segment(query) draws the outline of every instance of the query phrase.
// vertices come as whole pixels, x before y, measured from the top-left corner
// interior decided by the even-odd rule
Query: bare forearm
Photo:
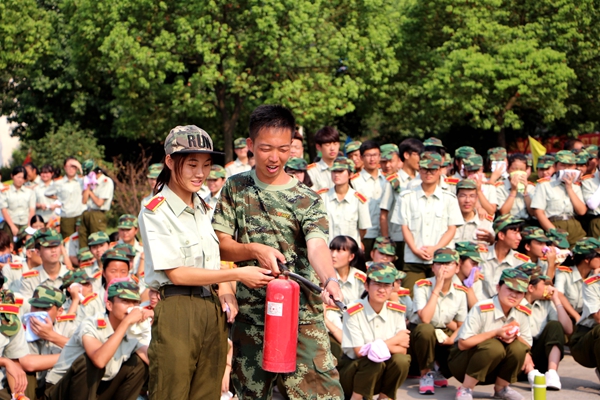
[[[164,271],[173,284],[187,286],[202,286],[238,280],[238,273],[237,269],[216,270],[210,270],[201,268],[185,267],[179,267]]]
[[[500,214],[502,215],[510,213],[510,209],[511,210],[515,200],[517,193],[513,193],[512,190],[504,203],[500,209]]]
[[[254,245],[253,243],[244,244],[236,241],[230,235],[217,231],[216,233],[220,242],[219,247],[222,261],[223,260],[234,262],[247,261],[256,259]]]
[[[549,219],[546,215],[544,210],[542,209],[533,209],[537,218],[539,222],[542,227],[543,228],[548,231],[549,230],[555,228],[551,221]]]
[[[380,218],[379,216],[380,227],[381,233],[383,237],[389,237],[388,220],[388,210],[380,209]]]
[[[458,346],[460,350],[467,350],[487,340],[495,338],[497,334],[495,330],[490,331],[475,335],[467,339],[459,340],[458,342]]]

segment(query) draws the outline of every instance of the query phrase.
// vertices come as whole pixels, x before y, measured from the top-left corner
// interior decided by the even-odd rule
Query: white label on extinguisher
[[[267,315],[274,316],[282,316],[283,312],[283,303],[269,302],[267,304]]]

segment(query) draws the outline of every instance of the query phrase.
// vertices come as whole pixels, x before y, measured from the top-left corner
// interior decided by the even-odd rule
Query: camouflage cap
[[[534,240],[545,243],[550,243],[552,242],[545,234],[544,230],[540,228],[530,226],[523,229],[521,233],[522,238],[526,240]]]
[[[62,242],[62,236],[56,231],[52,229],[47,229],[38,237],[37,242],[43,247],[54,247],[59,246]]]
[[[526,262],[514,268],[525,273],[529,276],[531,282],[536,279],[539,279],[545,281],[552,279],[546,275],[542,274],[542,270],[541,267],[531,262]]]
[[[433,137],[431,137],[427,139],[423,142],[424,147],[425,146],[433,146],[437,147],[444,148],[444,146],[441,140],[437,138]]]
[[[131,281],[120,281],[112,284],[108,289],[108,293],[107,297],[109,300],[115,297],[118,297],[122,299],[140,301],[139,289],[138,285]]]
[[[597,158],[599,150],[597,145],[593,144],[590,144],[584,147],[590,156],[590,158]]]
[[[345,154],[347,155],[353,152],[361,150],[360,149],[361,144],[362,146],[362,142],[358,141],[351,141],[345,145]]]
[[[35,245],[35,239],[32,237],[31,237],[25,241],[24,246],[26,250],[29,250],[34,249]]]
[[[135,257],[137,252],[136,251],[134,247],[129,244],[120,242],[122,243],[118,243],[112,248],[114,249],[122,251],[126,256],[131,257]]]
[[[459,257],[465,257],[469,258],[478,264],[483,262],[483,261],[479,252],[479,247],[477,243],[464,241],[455,243],[455,248],[459,255]]]
[[[165,154],[170,155],[176,153],[198,153],[217,154],[222,155],[223,153],[214,151],[212,140],[208,134],[203,130],[194,125],[188,125],[186,126],[178,126],[172,129],[165,140],[164,144]]]
[[[588,152],[584,149],[575,149],[572,151],[575,156],[575,164],[578,165],[586,165],[589,160],[590,156]]]
[[[353,173],[355,169],[354,162],[348,158],[344,157],[337,157],[334,161],[332,167],[329,169],[332,171],[340,171],[347,170],[350,172],[348,173]]]
[[[507,152],[505,148],[501,147],[495,147],[487,150],[488,159],[491,161],[504,161],[507,157]]]
[[[84,247],[79,249],[77,256],[79,263],[89,261],[94,259],[94,257],[88,247]]]
[[[21,326],[19,318],[19,307],[15,303],[15,296],[9,289],[0,289],[0,333],[8,337],[11,337],[18,333]]]
[[[131,214],[124,214],[119,217],[118,224],[118,229],[128,229],[137,228],[138,226],[138,218]]]
[[[238,138],[234,140],[234,148],[237,149],[241,149],[247,147],[247,142],[246,138]]]
[[[474,148],[469,146],[462,146],[455,150],[455,158],[457,158],[464,159],[473,154],[477,154]]]
[[[568,237],[569,233],[567,231],[560,228],[551,228],[547,233],[547,237],[551,240],[552,244],[559,248],[563,249],[567,249],[571,246],[568,241]]]
[[[373,246],[373,250],[377,250],[382,254],[390,256],[393,256],[395,261],[397,258],[395,251],[395,247],[393,242],[389,238],[380,236],[376,238]]]
[[[473,190],[477,189],[477,185],[475,181],[471,179],[464,179],[460,181],[459,181],[457,185],[456,184],[457,191],[460,189],[466,189]]]
[[[161,163],[156,163],[149,166],[148,171],[147,178],[156,179],[159,175],[163,168],[163,164]]]
[[[465,158],[463,160],[463,164],[466,171],[470,172],[477,171],[481,168],[483,167],[483,158],[478,154],[472,154]]]
[[[585,255],[596,253],[600,253],[600,241],[595,238],[589,237],[585,237],[585,238],[578,240],[575,244],[572,250],[574,254]]]
[[[557,151],[555,158],[555,162],[559,162],[565,164],[575,164],[576,162],[576,158],[573,152],[568,150],[562,150],[558,152]]]
[[[295,157],[293,157],[288,160],[286,164],[286,168],[288,168],[299,171],[306,171],[307,169],[307,163],[304,159]]]
[[[210,180],[214,180],[222,178],[226,179],[226,173],[225,169],[221,166],[217,164],[213,164],[211,167],[211,170],[209,174],[207,179]]]
[[[387,283],[391,284],[395,282],[397,274],[397,271],[392,262],[388,262],[384,263],[373,263],[368,267],[367,272],[367,277],[374,282]]]
[[[449,153],[446,153],[444,157],[444,161],[443,162],[442,167],[447,167],[451,165],[453,161],[453,160]]]
[[[94,171],[97,167],[96,163],[91,159],[87,159],[81,164],[82,166],[82,171],[84,175],[88,175],[90,172]]]
[[[380,159],[384,161],[388,161],[392,159],[393,153],[399,154],[399,149],[397,145],[388,143],[389,144],[384,144],[380,146],[380,148],[381,154]]]
[[[507,268],[502,271],[499,282],[503,282],[511,289],[519,292],[526,293],[529,283],[530,279],[528,275],[522,271],[514,268]]]
[[[459,262],[459,255],[457,251],[453,249],[449,248],[442,248],[438,249],[434,252],[433,263],[444,263]]]
[[[510,214],[505,214],[495,219],[493,223],[493,227],[495,234],[497,234],[508,226],[511,225],[520,224],[524,222],[524,220],[518,218]]]
[[[42,284],[36,287],[33,294],[32,298],[28,299],[29,304],[35,307],[40,308],[49,308],[55,306],[58,308],[62,307],[66,299],[66,298],[63,292],[49,285]]]
[[[398,270],[396,270],[396,280],[401,280],[405,279],[407,275],[406,272]]]
[[[104,267],[106,268],[106,267],[110,261],[121,261],[129,263],[131,261],[130,260],[127,255],[123,250],[119,249],[112,248],[110,249],[109,249],[102,255],[101,260]]]
[[[527,167],[532,167],[533,165],[533,157],[531,153],[530,153],[526,155],[526,163]]]
[[[549,168],[553,166],[555,162],[555,157],[552,155],[543,155],[545,156],[541,156],[538,160],[537,168],[540,169],[545,169]]]
[[[433,152],[423,152],[420,156],[419,167],[427,169],[437,169],[441,168],[443,161],[441,155],[437,153]]]
[[[95,232],[89,235],[88,238],[88,246],[99,245],[99,244],[108,243],[109,239],[108,235],[104,232],[102,231],[98,231],[100,232]]]

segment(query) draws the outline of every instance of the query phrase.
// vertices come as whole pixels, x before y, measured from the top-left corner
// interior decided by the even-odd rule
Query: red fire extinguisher
[[[266,297],[262,369],[277,373],[290,373],[296,371],[296,359],[298,335],[299,285],[283,274],[267,284]]]

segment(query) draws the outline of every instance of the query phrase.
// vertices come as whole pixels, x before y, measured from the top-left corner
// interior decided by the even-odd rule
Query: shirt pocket
[[[184,238],[180,243],[180,249],[184,262],[184,266],[193,267],[202,267],[202,254],[199,241],[196,239]]]
[[[203,255],[203,262],[201,265],[204,267],[202,268],[214,270],[220,268],[220,259],[219,242],[215,233],[211,228],[210,234],[205,237],[203,241],[202,251]]]

